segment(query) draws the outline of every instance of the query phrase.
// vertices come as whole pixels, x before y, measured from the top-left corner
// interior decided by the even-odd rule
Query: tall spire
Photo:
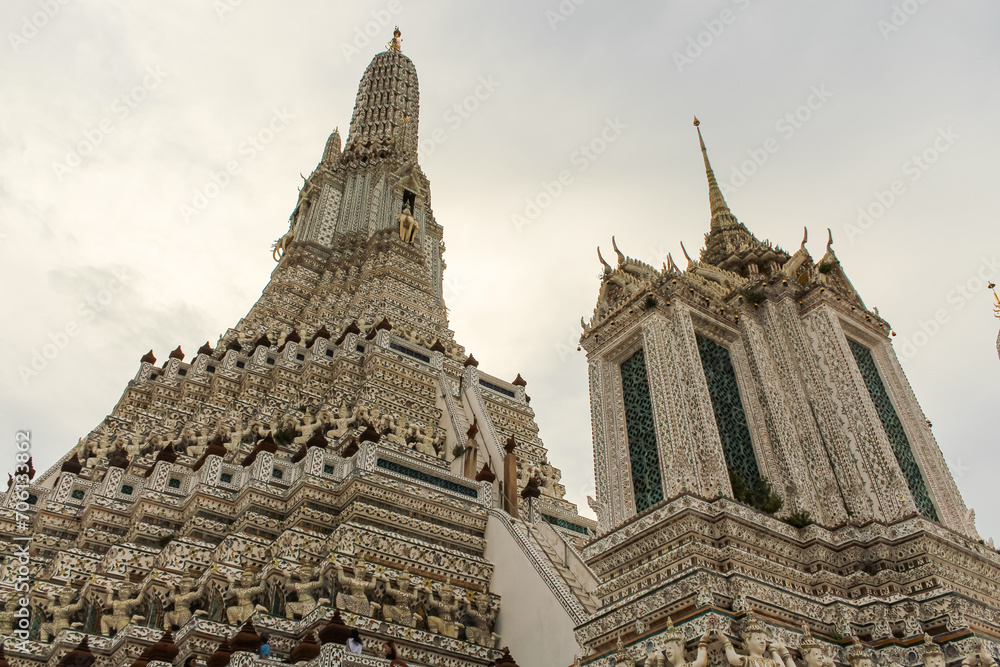
[[[766,241],[760,242],[731,212],[724,198],[709,161],[705,144],[700,131],[700,121],[695,117],[694,124],[697,129],[709,186],[709,197],[711,212],[711,221],[710,230],[705,239],[705,247],[701,253],[701,262],[711,264],[747,277],[772,273],[789,258],[788,254]]]
[[[707,150],[700,131],[700,122],[695,116],[694,125],[697,129],[700,145],[704,160],[709,186],[709,195],[711,211],[711,230],[738,226],[739,222],[730,210],[719,187],[707,154]]]
[[[393,38],[387,46],[387,50],[377,54],[365,70],[359,85],[356,101],[344,150],[345,157],[355,156],[359,159],[378,159],[401,151],[403,157],[414,159],[417,153],[418,139],[419,93],[417,73],[413,62],[401,52],[399,28],[395,29]]]

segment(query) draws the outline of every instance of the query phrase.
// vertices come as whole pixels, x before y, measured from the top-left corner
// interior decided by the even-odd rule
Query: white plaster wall
[[[573,622],[506,528],[497,519],[490,517],[486,531],[486,558],[496,567],[490,590],[501,596],[501,609],[494,631],[502,637],[497,647],[509,647],[513,657],[520,667],[569,667],[580,649],[575,640]]]

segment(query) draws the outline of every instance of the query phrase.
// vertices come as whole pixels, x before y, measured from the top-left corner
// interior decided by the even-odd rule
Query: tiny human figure
[[[262,658],[268,658],[270,653],[269,634],[263,631],[260,635],[261,644],[260,646],[259,653]]]
[[[350,636],[347,642],[347,645],[349,652],[359,654],[363,652],[363,646],[358,629],[354,628],[351,632]]]
[[[384,644],[383,648],[384,654],[386,659],[390,660],[390,667],[410,667],[398,657],[398,652],[393,641],[389,640]]]

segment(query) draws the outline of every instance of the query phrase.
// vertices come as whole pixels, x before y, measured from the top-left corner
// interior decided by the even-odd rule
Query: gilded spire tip
[[[397,26],[395,26],[393,34],[393,38],[387,45],[387,49],[396,52],[401,52],[401,32]]]
[[[700,122],[696,115],[694,118],[693,125],[696,127],[700,126]]]

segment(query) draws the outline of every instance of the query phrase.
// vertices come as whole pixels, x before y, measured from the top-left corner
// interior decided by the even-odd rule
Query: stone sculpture
[[[329,599],[321,598],[318,602],[312,593],[323,589],[323,584],[317,576],[318,572],[316,567],[310,566],[299,570],[297,574],[298,582],[292,583],[290,575],[283,573],[284,585],[287,591],[295,593],[296,601],[286,603],[285,608],[286,618],[293,620],[297,617],[303,618],[308,615],[320,604],[328,603]]]
[[[457,638],[460,630],[465,626],[456,622],[456,615],[461,605],[456,598],[454,588],[451,584],[451,580],[448,578],[436,588],[438,599],[434,599],[434,589],[425,589],[428,595],[426,604],[435,612],[433,616],[428,613],[427,628],[430,632],[443,635],[452,638]]]
[[[85,603],[85,594],[87,587],[86,585],[74,603],[75,592],[72,588],[66,587],[59,592],[58,599],[51,592],[47,596],[49,602],[47,611],[52,615],[52,620],[41,623],[39,637],[41,642],[48,642],[62,630],[71,627],[70,617],[81,609]],[[17,602],[13,595],[8,601],[9,608],[11,601]]]
[[[665,643],[662,654],[651,653],[647,658],[647,667],[664,667],[668,664],[674,667],[705,667],[707,663],[707,648],[710,642],[711,631],[707,630],[699,641],[696,659],[689,664],[685,659],[685,639],[683,633],[673,625],[672,619],[668,617],[666,629],[662,637]]]
[[[172,584],[168,584],[168,599],[173,605],[173,610],[168,612],[164,616],[164,630],[171,630],[175,627],[184,627],[193,615],[190,609],[191,604],[201,598],[204,590],[204,584],[196,585],[196,580],[190,576],[184,576],[176,587]],[[205,612],[197,612],[201,615]]]
[[[499,609],[499,602],[491,600],[490,596],[483,593],[475,594],[473,605],[465,602],[467,615],[472,619],[474,625],[466,627],[466,637],[469,642],[489,648],[495,648],[501,636],[492,632]]]
[[[133,617],[130,612],[141,603],[143,595],[141,588],[133,598],[132,594],[136,589],[130,584],[124,584],[120,586],[116,593],[109,584],[106,588],[106,605],[111,611],[100,618],[101,634],[111,636],[112,631],[116,634],[126,627],[133,619],[137,621],[143,620],[143,617]]]
[[[802,625],[803,635],[798,647],[802,657],[807,667],[833,667],[833,660],[824,653],[820,644],[811,634],[811,630],[807,623]]]
[[[336,597],[337,607],[365,616],[374,617],[380,609],[380,605],[370,602],[368,596],[375,588],[377,582],[374,576],[369,576],[367,570],[367,564],[363,554],[360,554],[354,564],[354,572],[352,577],[347,577],[342,566],[338,561],[334,566],[337,574],[337,583],[340,588],[347,591],[338,593]]]
[[[423,616],[414,612],[419,598],[418,592],[411,588],[411,577],[407,568],[405,566],[403,571],[396,579],[396,589],[393,588],[387,576],[383,574],[381,578],[385,585],[385,594],[394,601],[394,604],[383,604],[382,609],[383,619],[387,622],[392,622],[416,628]]]
[[[341,403],[338,413],[338,417],[332,420],[332,428],[325,433],[328,438],[341,438],[346,434],[349,428],[357,422],[358,414],[358,410],[356,406],[352,411],[348,409],[346,403]]]
[[[249,568],[243,571],[239,580],[227,576],[230,585],[226,592],[226,597],[234,597],[236,602],[226,608],[227,622],[232,625],[241,625],[253,614],[256,608],[252,599],[264,590],[265,586],[263,582],[255,582],[256,577]]]
[[[719,633],[723,640],[727,659],[733,667],[796,667],[787,648],[780,641],[771,642],[765,627],[756,617],[752,610],[747,615],[742,636],[748,655],[742,656],[735,651],[731,642]],[[764,655],[771,644],[771,658]]]
[[[413,215],[409,203],[404,205],[401,213],[397,217],[399,224],[399,233],[401,240],[405,243],[409,244],[413,242],[419,229],[419,223]]]

